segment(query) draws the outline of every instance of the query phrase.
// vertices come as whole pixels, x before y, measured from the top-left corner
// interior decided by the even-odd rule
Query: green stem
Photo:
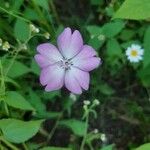
[[[26,22],[29,22],[30,24],[30,20],[29,20],[18,15],[14,14],[14,12],[8,11],[5,9],[1,7],[0,6],[0,11],[4,12],[14,17],[22,20]]]
[[[0,137],[0,141],[1,141],[7,145],[7,146],[13,150],[20,150],[18,148],[6,140],[2,137]]]
[[[29,150],[26,144],[25,143],[22,144],[24,148],[24,150]]]
[[[56,19],[57,24],[60,25],[61,24],[57,11],[54,3],[53,0],[50,0],[50,5],[53,13]]]
[[[8,76],[6,75],[10,72],[9,71],[14,63],[15,60],[18,54],[21,50],[22,49],[22,45],[18,45],[20,46],[17,48],[16,47],[16,52],[11,61],[11,62],[8,67],[5,73],[5,76]]]
[[[4,101],[3,100],[4,104],[4,108],[7,115],[8,117],[9,115],[9,110],[6,102]]]
[[[52,26],[51,28],[50,25],[47,21],[47,20],[44,15],[40,8],[39,7],[38,5],[37,7],[35,0],[32,0],[32,2],[33,6],[39,15],[39,16],[41,19],[41,23],[45,25],[49,31],[52,36],[54,33],[53,28],[52,30]]]
[[[2,88],[5,92],[5,81],[4,77],[3,68],[1,60],[0,61],[0,68],[1,80],[1,90]]]
[[[88,128],[89,114],[89,112],[87,112],[86,119],[85,131],[83,139],[81,145],[80,150],[84,150],[84,147],[86,140]]]
[[[63,114],[62,112],[57,119],[55,124],[47,138],[46,144],[50,141],[56,130],[58,126],[60,120]]]

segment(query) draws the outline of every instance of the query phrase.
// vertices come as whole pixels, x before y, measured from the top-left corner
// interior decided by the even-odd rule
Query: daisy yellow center
[[[131,52],[131,56],[136,57],[138,54],[137,50],[132,50]]]

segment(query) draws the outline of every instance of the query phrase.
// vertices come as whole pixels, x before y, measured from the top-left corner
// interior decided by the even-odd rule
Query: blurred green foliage
[[[0,148],[5,150],[9,149],[16,150],[22,149],[29,150],[76,150],[80,149],[81,141],[84,137],[86,128],[86,121],[82,119],[84,113],[83,104],[83,100],[90,100],[92,104],[96,98],[100,101],[100,105],[93,109],[89,116],[88,125],[88,132],[85,139],[85,150],[111,150],[115,149],[122,150],[132,149],[141,150],[150,150],[150,144],[144,144],[150,142],[150,110],[149,106],[150,94],[150,20],[150,5],[149,0],[125,0],[87,0],[66,0],[62,1],[58,0],[0,0],[0,37],[2,41],[0,48],[0,144]],[[103,63],[100,67],[91,73],[91,78],[90,89],[81,95],[72,97],[69,92],[65,89],[57,91],[46,93],[39,82],[39,78],[40,70],[34,60],[37,45],[43,42],[51,42],[56,45],[56,39],[60,32],[68,26],[74,29],[78,29],[82,33],[86,43],[94,47],[101,58]],[[126,59],[125,50],[132,44],[140,44],[144,49],[144,56],[143,61],[136,64],[131,63]],[[10,49],[4,50],[3,46],[6,40],[10,45]],[[102,133],[106,134],[106,140],[102,140]],[[34,25],[35,31],[31,30],[31,25]],[[48,32],[50,35],[50,40],[46,36]],[[98,133],[94,133],[94,129],[98,129]]]

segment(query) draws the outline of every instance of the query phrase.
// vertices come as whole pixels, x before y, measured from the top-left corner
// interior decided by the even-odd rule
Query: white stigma
[[[68,59],[64,58],[64,59],[58,62],[58,65],[62,68],[66,70],[72,69],[71,68],[71,67],[73,64],[70,59]]]

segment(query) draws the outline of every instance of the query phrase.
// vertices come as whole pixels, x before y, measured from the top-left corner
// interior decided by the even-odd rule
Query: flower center
[[[64,59],[58,62],[58,65],[62,68],[66,70],[72,69],[71,68],[71,67],[73,64],[70,59],[68,59],[64,58]]]
[[[132,50],[131,52],[131,56],[136,57],[138,54],[137,50]]]

